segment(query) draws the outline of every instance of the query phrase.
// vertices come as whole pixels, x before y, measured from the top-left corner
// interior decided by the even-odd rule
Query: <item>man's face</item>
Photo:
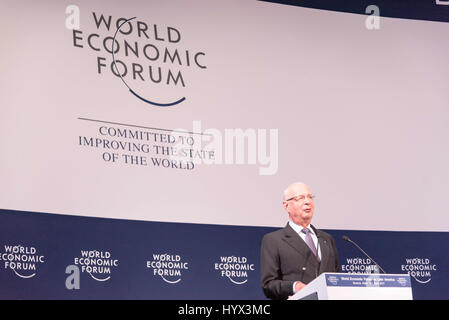
[[[296,184],[288,187],[287,193],[283,202],[284,207],[288,213],[291,220],[296,224],[305,227],[309,225],[312,219],[314,211],[314,203],[310,189],[306,185],[302,184]]]

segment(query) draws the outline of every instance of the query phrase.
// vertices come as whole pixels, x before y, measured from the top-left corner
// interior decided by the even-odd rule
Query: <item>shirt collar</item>
[[[289,220],[289,224],[293,229],[293,230],[299,234],[301,234],[304,227],[300,226],[293,222],[294,221]],[[308,229],[311,234],[315,235],[315,233],[313,229],[312,230],[310,223],[306,228]]]

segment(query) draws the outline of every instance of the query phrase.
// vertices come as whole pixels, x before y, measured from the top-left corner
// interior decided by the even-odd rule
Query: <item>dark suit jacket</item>
[[[315,256],[302,238],[288,224],[285,228],[266,234],[263,238],[261,246],[261,276],[262,288],[266,297],[272,299],[284,299],[293,294],[293,282],[300,281],[306,284],[310,282],[323,272],[339,272],[339,268],[338,255],[334,240],[331,235],[323,231],[318,230],[311,226],[318,238],[319,247],[321,251],[321,263],[319,263]]]

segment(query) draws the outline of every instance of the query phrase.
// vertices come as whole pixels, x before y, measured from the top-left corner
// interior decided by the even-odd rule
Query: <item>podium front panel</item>
[[[347,299],[358,300],[413,300],[412,292],[410,276],[401,274],[400,275],[390,274],[347,274],[329,273],[325,275],[328,297],[331,300],[343,300]]]

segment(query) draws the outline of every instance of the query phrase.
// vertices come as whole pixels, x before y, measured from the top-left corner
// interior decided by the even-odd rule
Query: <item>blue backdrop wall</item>
[[[265,299],[260,284],[260,270],[259,257],[260,243],[264,234],[277,228],[242,226],[229,226],[135,221],[1,210],[0,219],[0,280],[3,288],[0,292],[0,298],[15,299],[245,299]],[[334,230],[325,230],[335,237],[342,272],[379,273],[373,263],[350,244],[342,240],[342,236],[346,235],[359,244],[387,273],[402,274],[410,272],[414,299],[448,299],[449,282],[445,271],[449,266],[449,257],[443,253],[449,251],[448,232],[397,232]]]

